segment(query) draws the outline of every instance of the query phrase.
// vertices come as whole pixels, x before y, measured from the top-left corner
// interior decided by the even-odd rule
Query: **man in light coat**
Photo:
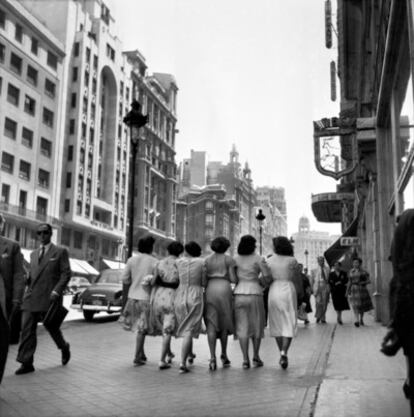
[[[20,246],[15,242],[6,238],[1,235],[5,222],[3,215],[0,213],[0,382],[1,384],[7,358],[10,339],[10,323],[14,315],[20,307],[24,289],[24,278],[23,257],[20,250]]]
[[[21,367],[16,371],[16,375],[26,374],[35,370],[33,364],[37,340],[36,331],[38,322],[42,321],[52,302],[53,303],[63,303],[63,292],[66,287],[71,275],[68,253],[66,249],[55,245],[51,241],[52,227],[46,223],[39,226],[37,232],[40,243],[40,247],[31,253],[31,258],[29,275],[26,290],[23,298],[22,309],[22,333],[17,357],[17,361],[21,363]],[[66,365],[70,358],[70,344],[66,342],[60,329],[51,329],[47,329],[57,346],[61,351],[61,356],[62,364]]]
[[[315,313],[316,323],[326,323],[326,312],[329,301],[330,293],[330,288],[328,282],[329,275],[330,271],[329,267],[325,265],[325,260],[323,256],[317,257],[318,267],[312,271],[311,278],[311,283],[313,292],[315,299]]]

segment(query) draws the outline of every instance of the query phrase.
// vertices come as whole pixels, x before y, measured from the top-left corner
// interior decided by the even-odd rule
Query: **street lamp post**
[[[257,221],[258,219],[259,227],[259,245],[260,255],[262,255],[262,233],[263,229],[262,224],[266,217],[265,216],[263,213],[262,209],[260,209],[259,208],[258,213],[256,216]]]
[[[304,253],[305,257],[306,268],[308,271],[308,257],[309,253],[307,249],[305,249]]]
[[[129,223],[127,240],[128,244],[128,249],[127,258],[131,258],[133,251],[133,242],[134,220],[135,185],[136,161],[136,156],[139,150],[140,132],[140,128],[144,126],[148,121],[148,115],[143,115],[141,111],[141,104],[135,99],[131,104],[131,109],[125,117],[124,116],[123,122],[129,127],[130,133],[131,150],[132,154],[130,170],[131,172],[130,199],[130,203],[128,219]]]

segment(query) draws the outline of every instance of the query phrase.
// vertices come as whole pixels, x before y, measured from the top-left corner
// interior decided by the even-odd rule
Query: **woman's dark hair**
[[[143,253],[150,254],[152,253],[155,240],[151,235],[148,235],[143,237],[138,240],[138,252]]]
[[[278,236],[272,239],[273,242],[274,252],[279,255],[292,256],[293,256],[293,247],[288,238],[284,236]]]
[[[225,253],[230,246],[230,242],[227,238],[223,236],[218,236],[220,237],[217,237],[212,241],[210,246],[213,251],[217,253],[221,254]]]
[[[256,239],[251,235],[245,235],[241,237],[237,250],[237,251],[239,255],[248,255],[253,254],[256,248]]]
[[[177,257],[184,252],[184,247],[182,243],[177,241],[173,241],[167,246],[167,250],[169,254]]]
[[[197,242],[193,241],[190,241],[184,246],[185,250],[190,256],[194,257],[198,257],[200,256],[202,251],[200,246]]]

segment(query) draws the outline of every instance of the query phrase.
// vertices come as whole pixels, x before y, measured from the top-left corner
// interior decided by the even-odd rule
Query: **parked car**
[[[83,312],[85,320],[92,321],[95,314],[99,312],[105,312],[109,314],[121,312],[122,306],[122,270],[116,270],[109,269],[102,271],[97,280],[82,292],[76,293],[73,297],[71,307]]]
[[[76,293],[84,290],[90,286],[91,284],[87,278],[83,277],[73,276],[70,280],[67,286],[68,289],[71,294],[75,294]]]

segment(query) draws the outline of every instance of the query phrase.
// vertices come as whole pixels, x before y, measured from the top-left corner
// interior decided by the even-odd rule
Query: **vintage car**
[[[97,280],[82,292],[78,292],[73,296],[72,301],[71,308],[76,309],[83,312],[85,320],[91,321],[96,313],[101,312],[105,312],[110,314],[115,313],[120,313],[122,308],[122,270],[116,270],[108,269],[103,271],[102,271]]]

